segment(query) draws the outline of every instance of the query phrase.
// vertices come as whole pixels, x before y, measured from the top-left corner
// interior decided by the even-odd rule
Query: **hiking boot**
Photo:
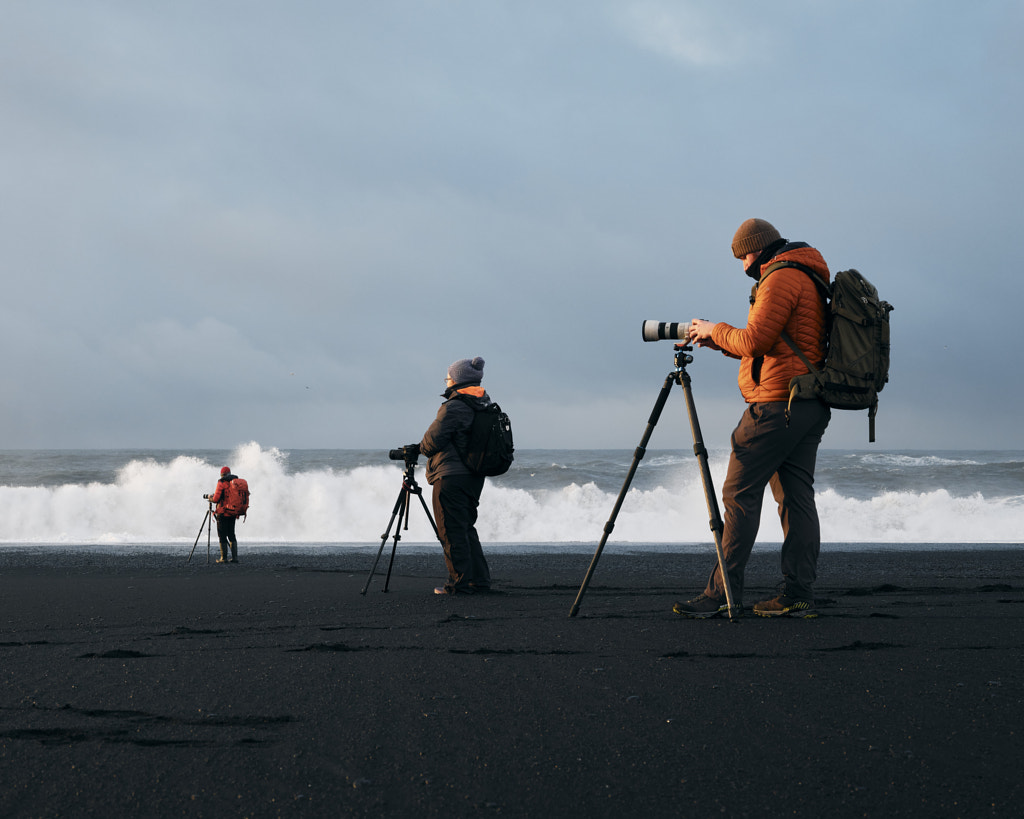
[[[476,590],[468,584],[462,585],[453,585],[447,584],[443,586],[434,587],[434,594],[439,595],[469,595],[475,593]]]
[[[676,602],[673,607],[674,612],[690,619],[705,619],[728,614],[728,606],[726,602],[715,599],[701,593],[698,597],[686,602]]]
[[[774,598],[759,602],[752,607],[756,615],[766,617],[785,616],[805,618],[813,618],[818,616],[813,601],[799,600],[789,597],[783,593]]]

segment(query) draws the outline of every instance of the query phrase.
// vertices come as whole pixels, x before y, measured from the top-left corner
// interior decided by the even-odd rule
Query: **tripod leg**
[[[423,497],[422,492],[418,492],[419,498],[424,512],[439,542],[441,541],[438,529],[433,517],[425,500]]]
[[[398,525],[395,530],[391,554],[386,575],[383,591],[388,592],[392,569],[397,549],[397,545],[400,538],[400,531],[403,525],[408,531],[408,520],[410,508],[409,499],[410,489],[407,484],[403,484],[403,493],[401,501],[401,508],[398,520]]]
[[[208,517],[210,513],[208,510],[200,526],[193,546],[186,563],[190,563],[191,560],[198,543],[199,538],[201,537],[202,529],[206,526]]]
[[[694,453],[698,459],[709,516],[710,527],[713,533],[717,557],[725,591],[730,621],[736,622],[739,617],[739,610],[734,604],[728,573],[726,568],[722,544],[722,537],[724,526],[720,513],[708,462],[708,454],[703,440],[692,392],[689,374],[684,370],[678,374],[684,392],[694,445]]]
[[[381,544],[374,562],[361,593],[364,597],[375,572],[380,558],[389,535],[396,519],[399,519],[399,525],[395,532],[395,545],[397,548],[397,542],[400,538],[401,514],[405,508],[407,491],[404,483],[397,499],[387,528],[385,532],[382,536]]]
[[[569,616],[574,617],[578,612],[582,598],[588,586],[608,537],[614,528],[616,519],[640,462],[646,454],[646,447],[663,410],[672,386],[676,381],[676,374],[672,373],[666,379],[656,401],[640,443],[635,451],[632,463],[616,501],[611,515],[604,528],[603,534],[570,612]]]
[[[441,541],[438,529],[425,500],[422,491],[413,478],[410,478],[406,485],[406,490],[404,512],[404,520],[405,528],[408,529],[408,518],[411,508],[411,503],[409,500],[409,494],[417,494],[424,512],[439,542]],[[388,590],[398,540],[396,531],[396,536],[392,551],[384,587],[384,591]]]
[[[408,529],[408,518],[411,508],[411,504],[408,499],[410,494],[416,494],[419,498],[423,510],[434,531],[435,535],[440,543],[440,536],[435,522],[423,497],[422,491],[412,480],[412,484],[406,486],[405,502],[404,509],[404,520],[405,528]],[[388,591],[392,568],[397,548],[398,537],[396,529],[396,535],[385,581],[384,591]]]

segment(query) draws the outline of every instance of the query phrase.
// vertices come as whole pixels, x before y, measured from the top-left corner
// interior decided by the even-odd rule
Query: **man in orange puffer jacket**
[[[765,274],[771,264],[788,259],[812,268],[828,283],[831,274],[820,252],[804,243],[788,243],[769,222],[750,218],[738,228],[731,245],[734,256],[742,261],[746,273],[758,283],[753,290],[746,328],[696,319],[691,322],[690,339],[699,346],[720,350],[727,356],[740,359],[739,386],[748,406],[732,436],[732,450],[723,492],[723,553],[735,606],[742,603],[745,568],[758,532],[765,486],[770,485],[778,507],[784,535],[781,557],[783,588],[777,597],[754,604],[754,612],[763,616],[815,616],[813,588],[820,545],[820,532],[813,487],[817,451],[830,418],[830,409],[817,399],[789,403],[789,379],[809,371],[783,337],[784,332],[818,368],[824,363],[826,347],[826,303],[808,273],[794,268],[781,268]],[[686,617],[703,619],[727,613],[725,590],[717,561],[703,593],[691,601],[675,603],[674,611]]]

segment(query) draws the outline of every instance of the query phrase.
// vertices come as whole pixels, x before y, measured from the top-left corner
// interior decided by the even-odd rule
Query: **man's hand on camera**
[[[701,319],[693,319],[690,324],[689,336],[690,342],[696,342],[697,346],[710,348],[715,350],[720,349],[712,340],[712,331],[716,323]]]

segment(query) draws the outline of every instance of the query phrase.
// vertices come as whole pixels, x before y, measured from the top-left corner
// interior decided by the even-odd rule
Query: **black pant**
[[[451,475],[437,478],[433,485],[433,508],[439,535],[444,551],[449,577],[446,587],[450,590],[462,590],[471,587],[483,589],[491,587],[490,573],[475,527],[478,506],[484,483],[484,477],[471,475]]]
[[[237,547],[237,541],[235,533],[236,517],[223,514],[218,514],[216,517],[218,538],[223,549],[229,544]]]

